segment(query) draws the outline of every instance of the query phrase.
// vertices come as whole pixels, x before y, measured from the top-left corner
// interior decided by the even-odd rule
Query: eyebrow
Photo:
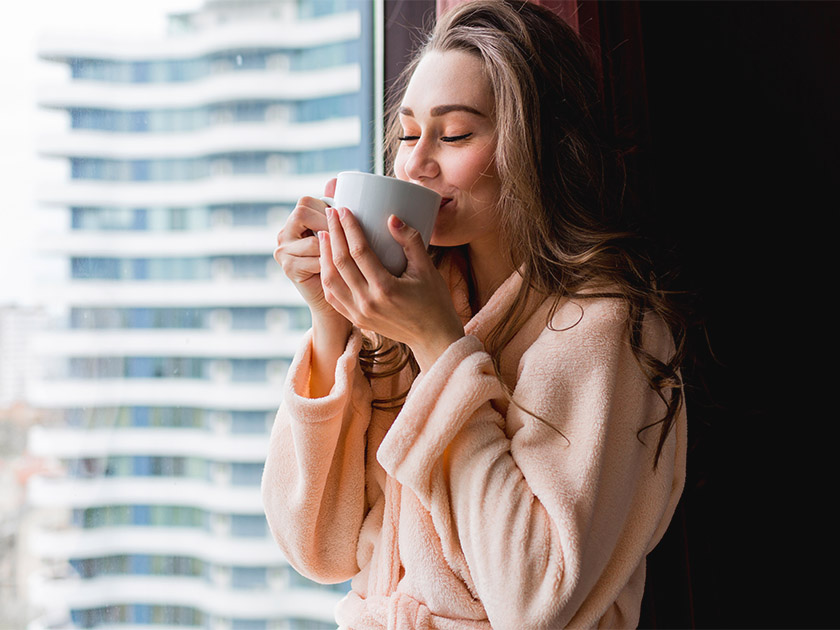
[[[455,104],[443,105],[433,107],[430,112],[432,117],[438,117],[454,111],[461,111],[482,117],[487,117],[483,113],[476,109],[467,105]],[[399,113],[410,117],[414,117],[413,110],[407,107],[399,107]]]

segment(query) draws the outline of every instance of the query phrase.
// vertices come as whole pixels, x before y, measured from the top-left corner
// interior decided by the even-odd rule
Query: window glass
[[[267,530],[267,524],[264,515],[252,515],[234,514],[231,518],[231,532],[234,537],[243,537],[248,538],[259,537],[263,537]]]
[[[232,466],[232,473],[231,484],[241,486],[258,486],[262,477],[263,467],[263,463],[247,463],[235,462]]]
[[[265,450],[292,354],[311,324],[310,313],[272,258],[276,235],[295,205],[303,181],[320,184],[341,171],[373,169],[373,2],[366,0],[290,0],[286,2],[174,2],[156,35],[121,35],[141,6],[161,3],[124,3],[115,11],[126,23],[103,24],[104,9],[88,9],[87,0],[73,0],[79,24],[57,22],[44,29],[37,61],[54,71],[37,106],[56,123],[45,130],[44,172],[56,174],[41,189],[48,201],[26,205],[43,209],[56,274],[46,284],[56,311],[40,347],[49,349],[49,364],[38,368],[39,389],[48,392],[50,420],[43,428],[45,461],[56,462],[58,479],[44,480],[73,493],[33,507],[38,539],[66,541],[60,556],[26,558],[48,591],[69,594],[43,611],[44,618],[80,628],[194,627],[228,629],[335,628],[323,621],[325,605],[290,615],[272,612],[289,588],[338,602],[350,585],[325,587],[298,576],[277,550],[258,502]],[[184,593],[219,594],[210,601],[150,601],[148,595],[175,581]],[[295,35],[268,40],[262,35],[271,20],[283,21],[276,31]],[[339,25],[340,37],[325,36],[324,21]],[[254,615],[238,604],[253,601]]]
[[[238,411],[232,412],[231,432],[235,434],[263,434],[267,431],[268,420],[271,416],[271,412],[255,411]]]

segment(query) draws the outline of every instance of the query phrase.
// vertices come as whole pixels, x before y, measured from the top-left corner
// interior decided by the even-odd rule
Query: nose
[[[433,143],[425,138],[421,137],[411,149],[410,155],[405,163],[404,169],[406,174],[412,181],[418,182],[436,177],[440,173],[440,168],[435,153]]]

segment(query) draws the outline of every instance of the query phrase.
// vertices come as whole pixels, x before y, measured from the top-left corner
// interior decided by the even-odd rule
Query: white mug
[[[407,262],[402,248],[391,235],[387,225],[388,218],[392,213],[409,226],[420,232],[424,245],[428,247],[441,201],[439,194],[425,187],[391,177],[353,171],[346,171],[338,174],[334,198],[321,198],[331,206],[348,208],[358,220],[369,244],[384,266],[395,276],[401,275],[405,269]]]

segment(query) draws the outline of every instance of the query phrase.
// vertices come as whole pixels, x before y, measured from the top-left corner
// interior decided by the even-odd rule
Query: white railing
[[[164,206],[169,207],[183,206],[220,205],[234,203],[278,203],[293,204],[304,195],[319,196],[323,194],[324,184],[337,173],[316,173],[301,175],[225,175],[221,174],[198,180],[175,182],[123,182],[88,180],[73,180],[62,182],[43,182],[38,188],[39,202],[48,205],[76,206],[137,207]]]
[[[239,435],[227,433],[214,433],[201,429],[175,428],[133,428],[129,427],[80,429],[76,428],[53,428],[35,426],[30,429],[28,436],[28,449],[33,455],[49,458],[97,458],[111,456],[143,454],[149,456],[180,456],[201,458],[212,461],[263,462],[267,454],[268,437],[262,434],[252,435]]]
[[[301,332],[240,331],[184,330],[73,330],[41,332],[32,341],[31,352],[38,356],[158,356],[286,359],[291,360],[298,348],[302,336]]]
[[[42,138],[39,143],[39,152],[45,156],[64,157],[94,157],[120,159],[188,158],[236,152],[289,152],[355,146],[361,142],[361,120],[357,116],[309,123],[248,122],[213,126],[190,132],[158,133],[116,133],[104,131],[72,129],[57,135]]]
[[[34,556],[61,559],[98,557],[112,555],[146,554],[194,557],[211,564],[225,565],[280,567],[289,565],[272,538],[233,538],[195,529],[156,527],[102,527],[88,530],[76,529],[57,531],[39,529],[31,531],[28,542],[28,549]]]
[[[99,58],[119,60],[166,60],[189,59],[229,50],[250,49],[274,49],[281,47],[291,50],[306,48],[356,39],[361,36],[361,15],[357,12],[349,12],[305,20],[273,21],[234,23],[223,25],[214,25],[213,29],[205,32],[187,33],[165,38],[135,40],[127,38],[116,39],[105,36],[82,36],[70,34],[46,34],[38,42],[38,54],[44,60],[65,60],[71,58]]]
[[[29,391],[30,402],[33,406],[48,409],[59,409],[71,407],[116,406],[180,406],[243,410],[263,410],[278,408],[282,398],[282,375],[278,375],[273,381],[259,384],[239,383],[221,383],[208,380],[173,379],[103,379],[98,381],[80,380],[36,380],[32,382]]]
[[[263,509],[259,487],[218,485],[211,482],[186,478],[124,477],[84,479],[32,477],[29,481],[27,491],[28,504],[33,507],[68,508],[84,508],[111,505],[172,505],[192,507],[211,512],[246,514],[263,514]]]
[[[59,602],[76,609],[103,607],[137,600],[142,593],[142,601],[147,604],[189,606],[213,615],[249,619],[262,619],[297,617],[330,622],[334,621],[333,611],[342,594],[323,590],[293,589],[277,592],[269,589],[257,591],[240,591],[230,588],[221,588],[200,578],[149,576],[110,576],[86,580],[34,580],[30,587],[30,594],[35,604],[55,604]]]
[[[200,230],[178,231],[113,231],[77,230],[65,229],[59,232],[44,232],[39,237],[39,249],[44,252],[57,253],[73,256],[99,256],[124,258],[183,257],[198,257],[202,256],[272,254],[277,233],[282,224],[257,227],[232,227]]]
[[[303,304],[301,296],[287,279],[278,275],[264,280],[247,280],[181,281],[105,281],[91,280],[67,281],[59,283],[42,283],[38,288],[43,303],[61,303],[73,306],[144,307],[246,307],[299,306]]]
[[[72,80],[40,88],[37,95],[38,105],[49,108],[68,108],[73,107],[126,109],[133,110],[152,108],[172,109],[197,107],[213,103],[241,100],[303,100],[358,92],[361,88],[361,68],[356,63],[327,69],[302,72],[293,72],[273,70],[258,70],[216,75],[190,82],[174,83],[127,84]]]

